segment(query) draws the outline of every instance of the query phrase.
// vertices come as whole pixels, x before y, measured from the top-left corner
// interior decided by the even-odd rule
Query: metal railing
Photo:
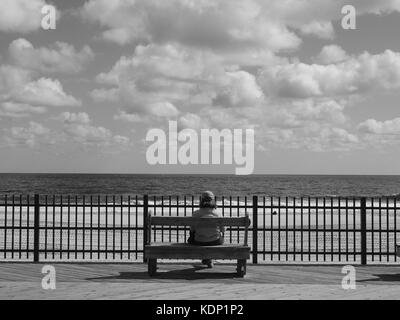
[[[144,225],[149,210],[153,215],[166,216],[190,216],[198,207],[199,199],[191,196],[134,196],[8,195],[0,195],[0,261],[18,260],[27,261],[141,261],[146,237]],[[221,216],[244,216],[246,212],[250,215],[252,223],[250,227],[249,242],[252,248],[252,263],[268,262],[360,263],[379,262],[391,263],[397,261],[396,252],[397,237],[399,232],[397,215],[399,214],[398,199],[387,197],[382,198],[364,197],[339,198],[327,197],[269,197],[263,196],[241,197],[228,196],[217,198],[218,210]],[[153,229],[153,240],[164,242],[185,242],[189,234],[188,227],[160,227]],[[242,243],[243,229],[236,227],[228,228],[225,234],[225,243]]]

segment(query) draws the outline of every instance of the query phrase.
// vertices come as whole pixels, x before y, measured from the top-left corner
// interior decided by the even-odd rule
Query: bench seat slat
[[[248,217],[223,217],[207,218],[209,217],[204,218],[184,217],[168,217],[152,216],[150,221],[151,225],[181,226],[194,226],[192,225],[200,226],[198,225],[205,226],[209,225],[211,226],[215,225],[226,226],[240,226],[244,227],[250,224],[250,221]]]
[[[198,246],[180,243],[173,243],[169,244],[161,243],[153,243],[153,244],[145,246],[145,250],[146,258],[153,259],[163,258],[168,259],[240,259],[249,259],[250,255],[250,247],[241,245],[227,244],[215,246]]]

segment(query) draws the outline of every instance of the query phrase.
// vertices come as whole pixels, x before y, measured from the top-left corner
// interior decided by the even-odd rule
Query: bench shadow
[[[399,282],[400,280],[400,273],[398,274],[375,274],[373,275],[375,278],[359,280],[355,281],[358,283],[367,282]]]
[[[181,269],[165,271],[158,271],[154,276],[150,277],[147,272],[147,270],[142,272],[119,272],[119,275],[113,276],[90,278],[84,279],[90,281],[94,281],[121,280],[138,280],[155,279],[188,280],[201,280],[224,279],[232,279],[237,277],[236,272],[229,273],[223,272],[215,272],[211,271],[205,272],[197,272],[208,268],[204,266],[192,265],[192,268]]]

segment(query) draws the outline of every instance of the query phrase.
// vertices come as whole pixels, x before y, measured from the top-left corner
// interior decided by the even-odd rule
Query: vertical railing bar
[[[90,195],[90,259],[92,259],[93,253],[93,195]]]
[[[179,195],[177,195],[176,202],[177,217],[178,215],[179,217]],[[177,226],[176,229],[176,241],[179,242],[179,226]]]
[[[113,195],[113,223],[112,228],[113,226],[113,252],[112,257],[113,255],[113,260],[115,260],[115,249],[116,229],[115,221],[116,211],[115,199],[115,195]]]
[[[194,197],[192,194],[192,199],[191,203],[192,205],[192,209],[191,216],[193,216],[194,208]]]
[[[311,214],[310,201],[310,197],[308,197],[308,260],[311,261]]]
[[[375,234],[374,230],[375,230],[374,224],[374,220],[375,210],[374,211],[375,203],[375,199],[373,196],[371,199],[371,208],[372,206],[371,215],[371,231],[372,229],[371,239],[372,249],[371,247],[372,256],[372,260],[374,263],[375,259]]]
[[[108,255],[108,195],[106,195],[105,200],[105,207],[106,211],[105,216],[105,258],[107,261]]]
[[[355,262],[357,258],[356,247],[357,249],[356,244],[356,202],[354,196],[353,198],[353,250],[354,258]]]
[[[335,260],[334,259],[334,244],[333,246],[334,238],[334,230],[333,232],[334,222],[333,216],[334,212],[333,203],[333,198],[331,198],[331,261]],[[338,204],[338,209],[340,206],[340,204]],[[340,210],[339,208],[338,210]]]
[[[319,216],[319,207],[318,202],[319,204],[319,199],[317,196],[316,201],[316,234],[316,261],[320,260],[319,259],[319,237],[318,239],[319,232],[318,234],[319,226],[318,220]]]
[[[341,198],[339,195],[338,202],[338,233],[338,237],[339,255],[339,263],[341,260],[341,227],[342,229],[341,222]]]
[[[288,261],[288,228],[288,209],[289,211],[288,204],[288,197],[286,197],[285,206],[285,234],[286,254],[286,261]]]
[[[11,239],[12,237],[11,244],[11,254],[13,260],[14,258],[14,241],[15,223],[15,196],[13,193],[12,198],[12,229]],[[6,229],[5,230],[6,232]]]
[[[301,261],[303,261],[303,239],[304,225],[303,216],[304,212],[303,207],[303,197],[301,197],[301,213],[300,211],[301,217],[301,236],[300,234],[301,240]]]
[[[386,250],[387,256],[386,254],[387,260],[388,263],[390,260],[390,254],[389,256],[390,248],[390,244],[389,240],[390,236],[389,227],[390,229],[389,222],[389,210],[390,212],[389,205],[389,198],[386,198],[386,232],[387,230],[386,235]]]
[[[82,196],[83,200],[83,204],[82,217],[82,254],[83,259],[85,259],[85,254],[86,248],[85,243],[86,245],[85,237],[86,239],[86,195],[84,195]]]
[[[232,196],[230,196],[230,217],[232,217]],[[230,243],[232,243],[232,227],[230,227]]]
[[[169,215],[171,218],[171,210],[172,202],[172,198],[173,197],[169,196]],[[171,232],[172,234],[172,229],[170,225],[169,227],[169,242],[171,242],[172,237]]]
[[[48,245],[47,247],[48,230],[47,231],[48,223],[48,195],[45,195],[45,259],[47,259],[47,251]]]
[[[149,242],[149,237],[151,237],[151,234],[149,234],[149,230],[148,225],[149,221],[148,220],[149,217],[148,216],[149,212],[148,207],[149,206],[148,199],[148,195],[144,195],[143,198],[143,262],[145,263],[148,261],[147,260],[144,253],[145,253],[145,247]]]
[[[273,234],[274,236],[273,229],[273,215],[274,211],[273,206],[273,196],[271,196],[271,203],[270,218],[270,222],[271,236],[271,240],[270,238],[271,244],[271,261],[273,261]]]
[[[26,249],[27,247],[27,252],[26,257],[29,258],[29,254],[30,250],[29,248],[30,238],[30,196],[28,193],[27,198],[27,244]]]
[[[63,196],[61,193],[60,198],[60,233],[59,231],[60,237],[60,249],[59,256],[60,254],[60,259],[62,259],[63,250],[62,247],[63,240],[62,242],[63,234]]]
[[[237,217],[241,216],[240,215],[239,210],[240,212],[240,207],[239,209],[240,203],[240,198],[241,197],[237,196]],[[237,243],[239,243],[239,227],[237,227]],[[257,249],[256,247],[256,251],[257,253]]]
[[[55,226],[56,228],[55,221],[55,212],[56,200],[56,196],[54,193],[53,198],[53,203],[52,210],[53,208],[52,217],[52,228],[53,226],[52,235],[52,258],[54,261],[55,257],[55,252],[56,248],[55,243]]]
[[[128,195],[128,260],[130,260],[131,254],[131,220],[131,195]]]
[[[164,197],[162,194],[161,199],[161,215],[164,216]],[[161,228],[161,242],[164,242],[164,225],[162,225]]]
[[[293,256],[293,260],[296,261],[296,197],[293,197],[293,252],[294,250]]]
[[[23,258],[22,257],[22,220],[23,202],[22,194],[20,194],[19,200],[20,204],[19,217],[19,224],[20,228],[19,233],[19,259]]]
[[[265,200],[265,196],[263,196],[263,259],[265,262],[266,240],[266,210],[265,205],[266,207]]]
[[[326,226],[326,199],[324,196],[323,201],[323,257],[324,263],[326,260],[326,235],[327,231]]]
[[[34,248],[34,262],[39,262],[39,257],[40,237],[40,198],[38,194],[35,194],[34,197],[34,238],[33,242]]]
[[[70,257],[70,235],[71,219],[70,214],[71,216],[71,203],[70,198],[71,198],[70,194],[68,194],[67,201],[67,258],[69,261]]]
[[[350,261],[349,260],[349,227],[348,215],[349,211],[348,209],[349,207],[349,200],[347,196],[346,199],[346,262]]]
[[[138,242],[138,231],[139,233],[138,224],[138,197],[136,194],[135,199],[135,229],[135,258],[137,261],[138,257],[138,249],[139,251]]]
[[[258,264],[258,198],[257,196],[253,196],[252,210],[253,216],[253,229],[252,227],[253,235],[252,233],[253,239],[253,255],[252,259],[254,264]],[[246,204],[247,207],[247,197],[245,198]],[[239,203],[239,198],[238,200],[238,205]]]
[[[281,245],[281,196],[279,196],[278,199],[278,261],[280,261]]]
[[[394,248],[395,252],[394,257],[395,262],[397,262],[396,248],[397,242],[397,216],[396,218],[397,210],[397,199],[395,198],[393,199],[394,203],[394,213],[393,211],[394,217]]]
[[[97,207],[98,205],[97,216],[97,252],[97,256],[98,260],[100,260],[100,256],[101,242],[100,243],[101,235],[100,227],[101,225],[101,198],[100,194],[97,196],[98,200]]]
[[[382,225],[382,209],[381,211],[382,205],[382,198],[379,198],[379,260],[381,263],[382,259]]]
[[[185,194],[184,199],[184,215],[186,218],[187,214],[187,198]],[[185,226],[184,231],[184,242],[186,242],[187,238],[187,229]]]
[[[123,226],[123,195],[121,195],[120,199],[120,203],[121,207],[120,208],[120,251],[121,251],[120,255],[120,259],[123,260]]]
[[[75,230],[75,259],[79,258],[78,257],[78,195],[75,195]]]
[[[8,204],[8,196],[9,195],[5,194],[5,201],[4,199],[5,206],[5,210],[4,231],[4,259],[8,258],[7,257],[7,226]]]
[[[367,262],[367,241],[366,220],[366,198],[364,197],[362,198],[361,199],[361,208],[360,212],[361,228],[361,264],[366,266]]]
[[[156,211],[156,197],[154,194],[153,199],[153,215],[155,216],[157,212]],[[154,239],[155,243],[157,241],[157,237],[156,228],[155,226],[153,230]]]

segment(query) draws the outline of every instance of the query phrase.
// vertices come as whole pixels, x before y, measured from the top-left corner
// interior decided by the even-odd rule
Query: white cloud
[[[322,64],[332,64],[340,62],[345,60],[349,58],[347,54],[340,46],[336,45],[326,45],[328,46],[324,46],[319,54],[316,58],[316,61]]]
[[[104,147],[124,146],[129,144],[130,140],[126,137],[118,135],[114,135],[111,130],[101,126],[95,126],[91,124],[92,121],[87,113],[75,113],[65,112],[60,115],[59,119],[63,122],[64,126],[63,130],[67,137],[73,141],[84,145]]]
[[[31,114],[42,114],[46,112],[46,108],[41,106],[34,106],[27,104],[11,102],[12,101],[7,101],[0,104],[0,117],[18,118],[25,117]]]
[[[109,72],[99,74],[96,79],[99,83],[111,86],[111,88],[97,88],[90,93],[94,101],[117,101],[123,105],[127,114],[136,114],[140,116],[173,117],[177,115],[181,106],[195,105],[206,101],[211,104],[212,96],[206,96],[216,82],[219,76],[224,74],[223,67],[219,65],[217,59],[213,54],[186,49],[179,46],[168,45],[162,46],[151,45],[136,47],[133,57],[121,57]]]
[[[91,121],[88,114],[84,112],[78,113],[64,112],[60,115],[59,119],[63,121],[64,123],[69,124],[89,124]]]
[[[15,32],[26,33],[38,30],[41,26],[42,15],[41,11],[43,7],[47,3],[43,0],[0,0],[0,31],[7,32]]]
[[[342,62],[335,64],[323,65],[313,64],[311,65],[298,62],[287,64],[278,65],[270,68],[266,68],[260,73],[259,80],[264,91],[268,94],[297,98],[318,97],[328,97],[363,93],[376,89],[382,89],[391,90],[400,88],[400,53],[395,52],[388,50],[380,54],[373,55],[367,52],[362,54],[357,57],[352,57]]]
[[[32,121],[30,121],[27,127],[12,127],[5,130],[6,132],[5,140],[7,145],[11,147],[22,146],[27,146],[32,148],[36,146],[41,143],[49,142],[49,134],[50,130],[39,123]]]
[[[49,48],[44,47],[36,48],[30,42],[23,38],[19,38],[11,42],[9,46],[9,53],[14,64],[27,69],[37,70],[41,72],[50,73],[60,72],[61,73],[77,73],[81,71],[86,63],[93,59],[94,55],[90,47],[84,46],[79,53],[72,45],[62,42],[57,42]]]
[[[117,114],[113,116],[114,120],[120,120],[122,121],[135,123],[139,122],[143,122],[146,120],[143,118],[144,117],[134,113],[128,113],[125,111],[123,111],[119,110]]]
[[[226,107],[242,107],[258,105],[262,99],[263,95],[262,91],[259,87],[254,76],[244,71],[237,71],[233,72],[225,72],[226,77],[222,79],[224,83],[223,83],[222,87],[218,92],[216,97],[213,101],[215,105],[218,105]]]
[[[161,0],[117,0],[113,1],[99,0],[91,0],[86,2],[82,10],[82,15],[90,21],[97,22],[109,29],[102,34],[105,39],[121,44],[138,41],[150,41],[161,44],[167,41],[179,42],[184,45],[222,50],[237,50],[244,47],[267,48],[274,50],[296,48],[300,43],[300,39],[276,19],[269,19],[261,3],[257,1],[248,1],[234,0],[228,1],[188,0],[175,0],[166,2]]]
[[[333,39],[334,37],[334,30],[331,22],[329,21],[313,21],[309,23],[301,26],[300,29],[301,33],[305,35],[311,35],[324,39]]]
[[[380,121],[373,119],[369,119],[361,123],[358,127],[358,128],[361,132],[378,135],[400,135],[400,118],[397,118],[393,119],[384,121]]]
[[[180,127],[256,127],[262,143],[271,138],[282,146],[316,150],[347,150],[361,144],[346,114],[346,108],[355,97],[367,96],[376,90],[397,90],[400,86],[400,54],[389,50],[379,54],[364,53],[356,56],[350,56],[338,45],[325,46],[312,64],[302,63],[292,54],[301,44],[300,37],[306,35],[327,40],[334,37],[333,21],[337,22],[341,15],[341,8],[345,1],[322,1],[317,5],[312,1],[282,0],[260,1],[256,0],[242,1],[175,0],[169,1],[150,0],[122,1],[90,0],[85,3],[82,11],[85,18],[102,26],[103,38],[121,45],[134,44],[135,50],[131,56],[122,56],[109,71],[100,73],[96,79],[100,86],[90,93],[95,102],[112,102],[118,110],[113,119],[131,122],[153,122],[172,117],[178,118]],[[399,9],[395,4],[363,2],[357,1],[357,14],[390,12]],[[278,56],[283,51],[290,53]]]
[[[123,45],[130,43],[151,43],[164,44],[168,42],[175,42],[188,46],[199,48],[206,48],[221,52],[241,51],[245,48],[262,49],[268,49],[276,52],[281,50],[294,49],[300,45],[301,40],[291,29],[296,29],[301,33],[325,39],[331,39],[334,35],[332,22],[341,19],[341,8],[348,3],[344,0],[320,0],[316,6],[315,1],[283,0],[250,0],[246,1],[238,0],[225,1],[221,0],[214,1],[204,0],[173,0],[169,1],[159,0],[90,0],[85,3],[82,9],[82,15],[86,20],[98,23],[106,29],[102,34],[104,39]],[[357,9],[357,14],[362,15],[366,13],[379,14],[396,11],[400,11],[398,0],[375,1],[356,0],[352,3]]]
[[[16,67],[7,65],[0,65],[0,101],[4,100],[39,106],[51,106],[55,107],[70,106],[80,106],[81,102],[65,92],[62,85],[59,80],[47,78],[41,78],[34,80],[33,75],[30,71]]]
[[[80,106],[81,102],[76,99],[72,96],[65,93],[61,84],[59,80],[55,80],[48,78],[41,78],[37,80],[27,83],[22,87],[20,92],[14,94],[15,99],[23,102],[35,104],[44,104],[50,106],[58,107],[65,106]]]

